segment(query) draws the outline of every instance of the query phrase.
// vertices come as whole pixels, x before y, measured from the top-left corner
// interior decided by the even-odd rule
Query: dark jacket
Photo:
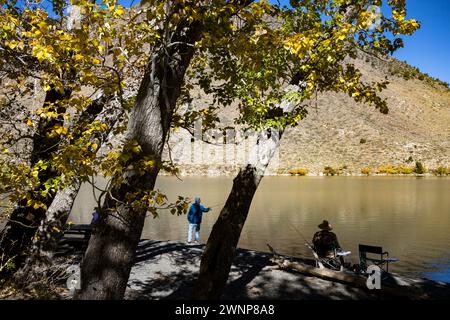
[[[194,224],[200,224],[202,220],[202,216],[203,212],[207,212],[211,210],[210,209],[203,206],[201,204],[193,203],[190,208],[188,214],[188,219],[189,223]]]
[[[314,236],[312,241],[313,243],[314,249],[320,257],[327,257],[334,256],[335,250],[340,249],[340,245],[339,245],[337,237],[335,233],[325,230],[317,231]]]

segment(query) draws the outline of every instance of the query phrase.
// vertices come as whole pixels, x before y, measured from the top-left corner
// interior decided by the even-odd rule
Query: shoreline
[[[332,175],[328,175],[321,173],[309,173],[305,175],[294,175],[285,173],[281,174],[276,174],[268,173],[263,176],[268,177],[404,177],[427,178],[433,177],[436,178],[450,178],[450,175],[437,175],[429,173],[423,174],[373,174],[349,173]],[[178,174],[179,177],[233,177],[236,175],[233,173],[226,173],[220,172],[216,174],[207,173],[201,174]],[[170,176],[176,177],[172,174],[161,172],[160,171],[159,176],[172,177]]]

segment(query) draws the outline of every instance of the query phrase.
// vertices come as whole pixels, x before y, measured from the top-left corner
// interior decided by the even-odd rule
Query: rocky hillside
[[[283,136],[279,153],[270,165],[270,174],[285,173],[290,169],[304,168],[311,174],[321,174],[326,166],[341,168],[347,173],[359,174],[362,168],[367,167],[375,171],[379,166],[387,164],[413,166],[416,161],[421,161],[426,168],[433,168],[450,165],[450,90],[448,85],[421,73],[416,69],[394,59],[387,61],[381,60],[362,53],[355,65],[360,68],[367,80],[383,80],[386,76],[390,83],[382,95],[387,98],[390,111],[387,115],[381,114],[371,106],[357,103],[344,94],[327,93],[318,95],[317,100],[312,101],[307,118],[302,121],[298,127],[289,129]],[[237,146],[217,146],[206,144],[194,139],[185,131],[171,134],[172,160],[180,165],[182,174],[233,174],[246,157],[252,138]],[[226,122],[232,118],[232,111],[226,110],[220,115]]]

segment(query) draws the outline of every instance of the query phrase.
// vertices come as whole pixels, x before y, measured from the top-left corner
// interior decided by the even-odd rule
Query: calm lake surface
[[[303,236],[310,241],[320,222],[326,219],[332,224],[342,246],[353,253],[349,256],[352,262],[358,262],[358,243],[381,246],[400,261],[390,265],[390,270],[404,272],[419,273],[428,278],[450,282],[450,178],[428,177],[424,178],[408,177],[265,177],[262,182],[253,200],[249,216],[245,225],[238,246],[267,252],[267,242],[282,254],[312,258],[311,252],[305,246]],[[200,196],[205,206],[214,206],[212,211],[204,215],[201,231],[201,242],[205,242],[232,186],[232,178],[220,177],[186,177],[181,181],[173,177],[159,177],[157,187],[173,200],[179,195],[191,197]],[[186,216],[172,216],[169,212],[161,211],[159,218],[148,217],[141,238],[161,240],[173,239],[185,241],[187,230]],[[89,223],[94,205],[92,187],[85,185],[76,199],[70,219],[76,223]],[[97,183],[102,186],[103,181]]]

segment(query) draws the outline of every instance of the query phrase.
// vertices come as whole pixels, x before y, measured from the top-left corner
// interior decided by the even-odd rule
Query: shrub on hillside
[[[382,174],[396,175],[397,174],[411,174],[415,172],[415,168],[402,165],[398,165],[396,166],[389,164],[385,165],[383,165],[379,167],[377,173]]]
[[[305,169],[292,169],[287,172],[291,175],[295,175],[304,176],[306,175],[308,171]]]
[[[439,166],[439,167],[434,170],[433,169],[433,174],[442,176],[443,175],[450,175],[450,167]]]
[[[337,175],[339,174],[339,170],[333,168],[329,166],[325,166],[324,169],[323,173],[327,176],[331,175],[332,176]]]
[[[420,161],[416,161],[415,169],[415,173],[420,174],[421,174],[425,173],[425,169]]]
[[[361,169],[361,173],[365,175],[370,175],[371,171],[370,168],[366,167],[365,167]]]
[[[410,174],[414,173],[414,169],[413,167],[409,167],[401,165],[400,165],[396,167],[397,173],[400,174]]]
[[[398,174],[396,167],[392,165],[383,165],[379,167],[377,173],[386,174]]]

